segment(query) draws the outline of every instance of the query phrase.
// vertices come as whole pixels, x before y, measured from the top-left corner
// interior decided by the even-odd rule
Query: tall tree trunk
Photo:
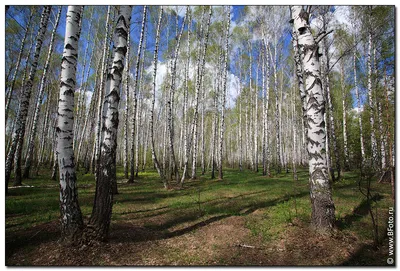
[[[107,76],[107,83],[106,94],[104,104],[104,116],[102,132],[102,137],[99,168],[96,172],[97,178],[94,204],[88,227],[88,235],[95,240],[103,241],[108,239],[109,229],[112,211],[113,197],[113,186],[116,181],[116,159],[117,137],[119,118],[119,114],[118,109],[120,97],[120,88],[124,66],[124,62],[127,49],[127,37],[130,30],[130,22],[132,10],[132,6],[120,6],[114,34],[115,38],[113,63],[110,72]]]
[[[32,21],[32,16],[33,18],[34,13],[32,9],[34,7],[31,7],[30,15],[29,18],[24,35],[21,42],[21,46],[18,55],[17,61],[15,65],[15,68],[13,76],[11,80],[11,83],[8,90],[7,91],[6,97],[5,118],[5,125],[7,125],[8,116],[10,105],[15,84],[19,71],[19,67],[22,59],[25,46],[26,39],[30,30],[31,25]],[[29,60],[29,57],[26,59]]]
[[[342,118],[343,118],[342,122],[343,128],[343,140],[344,158],[344,168],[346,171],[350,170],[349,153],[348,148],[347,127],[347,115],[346,96],[346,92],[344,74],[344,63],[342,60],[340,72],[340,76],[342,96],[342,104],[343,114]]]
[[[185,70],[185,84],[184,88],[183,109],[183,119],[182,128],[183,132],[184,144],[183,170],[182,177],[180,181],[180,185],[182,186],[184,181],[188,174],[187,173],[189,155],[188,136],[188,130],[187,126],[188,118],[188,100],[189,80],[190,58],[190,45],[192,22],[192,18],[190,8],[188,13],[188,26],[187,49],[187,58]]]
[[[153,63],[154,71],[153,69],[152,98],[152,102],[150,116],[150,135],[151,145],[152,159],[158,173],[166,189],[168,188],[168,183],[159,164],[156,153],[155,149],[154,128],[154,109],[155,105],[156,85],[157,68],[158,58],[158,51],[159,47],[160,33],[163,11],[162,5],[160,8],[157,26],[154,54]]]
[[[80,6],[68,6],[66,23],[64,49],[61,67],[61,76],[60,91],[58,105],[58,120],[56,129],[57,137],[57,141],[56,156],[58,160],[60,183],[60,200],[61,222],[61,229],[62,237],[74,241],[78,238],[83,227],[83,223],[82,216],[78,201],[78,193],[76,183],[76,178],[73,146],[74,98],[78,52],[78,44],[80,31],[79,27],[79,23],[82,7]]]
[[[230,18],[230,6],[228,6],[227,9],[227,19],[225,33],[225,57],[224,69],[224,73],[223,75],[224,77],[222,93],[222,105],[221,110],[220,139],[219,154],[220,152],[219,163],[219,179],[222,180],[223,178],[223,142],[225,119],[224,120],[225,114],[226,93],[227,85],[227,79],[229,56],[228,52],[229,50],[229,40]]]
[[[218,94],[219,94],[217,90],[215,89],[218,89],[217,83],[218,85],[218,81],[219,77],[214,80],[217,82],[214,87],[214,106],[213,121],[212,134],[213,132],[211,151],[211,179],[215,179],[216,156],[216,149],[217,137],[218,117],[218,105],[217,101],[219,100]],[[221,52],[220,55],[218,63],[220,64],[221,56]]]
[[[239,90],[237,103],[239,104],[239,124],[238,129],[239,143],[238,141],[239,147],[239,170],[242,171],[243,169],[243,148],[242,141],[243,143],[242,128],[242,97],[241,99],[242,91],[242,62],[243,58],[239,47],[239,53],[240,57],[239,64]],[[218,67],[222,66],[219,62]]]
[[[174,97],[176,81],[176,68],[178,56],[180,48],[180,43],[182,35],[186,21],[189,7],[187,7],[185,16],[184,17],[179,34],[177,38],[177,43],[175,46],[175,50],[171,67],[171,80],[169,89],[170,93],[168,103],[168,128],[169,140],[170,160],[172,167],[172,171],[174,172],[176,181],[178,183],[180,182],[179,171],[177,164],[175,155],[174,142],[174,132],[173,113],[173,109]]]
[[[373,163],[377,163],[377,145],[375,133],[375,129],[374,106],[373,100],[372,79],[372,63],[371,65],[372,59],[371,53],[372,47],[372,34],[370,29],[368,32],[368,50],[367,57],[368,79],[367,87],[368,93],[368,105],[370,110],[369,115],[370,126],[371,132],[370,130],[371,136],[371,158],[373,159]]]
[[[209,15],[207,24],[205,32],[206,33],[205,38],[203,42],[204,43],[202,48],[201,59],[201,65],[199,60],[198,63],[199,63],[198,70],[196,81],[195,102],[194,122],[193,120],[194,130],[193,137],[193,159],[191,179],[196,179],[196,172],[197,152],[197,148],[198,144],[197,139],[198,134],[197,130],[198,122],[198,102],[201,89],[202,82],[204,74],[206,52],[208,44],[210,26],[212,14],[212,6],[209,6]],[[200,28],[200,33],[202,33],[202,24]],[[204,14],[204,7],[203,12]]]
[[[92,10],[90,16],[89,28],[88,29],[86,41],[86,48],[83,57],[84,60],[82,69],[80,79],[79,93],[77,106],[76,110],[77,114],[77,120],[74,125],[74,149],[76,148],[75,145],[76,145],[79,138],[78,136],[80,131],[81,120],[83,116],[83,107],[85,103],[86,95],[86,90],[85,77],[85,73],[87,62],[87,56],[90,43],[90,36],[92,33],[91,29],[92,27],[93,13],[94,7],[92,7]],[[90,58],[88,67],[90,72],[90,68],[94,50],[94,48],[93,47],[92,52]],[[82,24],[83,19],[83,15],[82,13],[81,22]],[[79,166],[77,163],[77,171]]]
[[[364,142],[363,131],[362,119],[361,112],[362,114],[361,109],[360,94],[358,90],[357,76],[356,61],[356,51],[355,49],[353,59],[354,79],[355,93],[357,101],[357,105],[358,113],[357,111],[359,126],[360,132],[360,136],[361,156],[361,162],[362,166],[364,164],[365,154]]]
[[[332,197],[332,189],[329,181],[325,149],[325,136],[326,132],[323,124],[324,101],[322,93],[322,84],[320,76],[320,65],[318,53],[318,45],[313,37],[308,23],[309,15],[303,10],[302,6],[292,6],[291,9],[294,29],[297,33],[298,41],[298,46],[302,56],[302,64],[305,80],[305,87],[308,92],[306,100],[307,104],[308,129],[307,138],[308,143],[310,183],[310,195],[312,207],[312,225],[317,229],[323,231],[330,230],[334,227],[335,217],[335,209]]]
[[[59,7],[58,12],[53,30],[50,41],[46,62],[44,67],[39,89],[38,98],[35,109],[33,121],[33,127],[31,131],[27,149],[27,157],[25,163],[24,173],[23,174],[23,178],[29,178],[30,174],[30,170],[32,162],[34,148],[35,144],[34,143],[38,124],[38,120],[40,112],[41,103],[42,103],[45,86],[47,78],[47,74],[49,67],[52,54],[55,36],[61,14],[62,9],[63,8]]]
[[[263,175],[271,176],[270,171],[269,148],[269,125],[268,120],[269,98],[269,87],[270,77],[269,72],[270,74],[269,58],[268,49],[269,51],[268,41],[266,41],[264,31],[262,32],[263,38],[263,82],[263,118],[264,116],[263,124],[264,128],[263,155]],[[266,80],[264,79],[266,74]]]
[[[110,24],[110,20],[111,6],[108,6],[107,13],[106,23],[105,28],[106,26],[106,32],[103,45],[101,77],[99,89],[96,122],[97,123],[96,128],[95,146],[94,151],[95,154],[92,160],[92,171],[95,166],[96,170],[99,168],[100,150],[101,136],[102,126],[103,100],[105,84],[105,75],[107,70],[109,41]],[[94,175],[97,176],[97,174]]]
[[[332,139],[334,155],[337,173],[337,179],[340,180],[341,169],[340,162],[338,145],[337,141],[336,134],[335,122],[333,114],[333,108],[332,97],[330,87],[330,77],[329,79],[330,64],[329,49],[326,37],[323,41],[324,53],[326,62],[324,71],[325,85],[326,95],[328,104],[329,120],[330,128],[329,126],[330,134],[329,138]],[[334,172],[331,172],[332,179],[335,180]],[[326,30],[326,25],[324,22],[325,32]]]
[[[255,166],[254,170],[257,174],[258,172],[258,77],[259,65],[259,61],[257,61],[256,79],[255,88],[255,105],[254,128],[254,160]]]
[[[10,179],[13,160],[15,155],[15,158],[20,160],[22,147],[22,143],[24,139],[26,119],[28,114],[31,91],[33,86],[33,82],[36,72],[40,55],[40,53],[50,15],[51,10],[51,6],[44,6],[41,18],[39,30],[37,36],[34,54],[34,58],[30,70],[28,80],[24,86],[22,96],[21,95],[16,121],[16,126],[12,137],[12,141],[6,160],[5,172],[6,186],[6,195],[8,192],[8,184]],[[19,175],[21,171],[20,165],[16,165],[15,167]],[[16,178],[16,184],[20,184],[22,182]],[[18,143],[20,145],[20,149],[17,153],[17,147]]]
[[[130,94],[129,88],[130,78],[130,32],[128,32],[127,43],[127,50],[126,57],[125,70],[126,68],[125,75],[125,85],[124,83],[125,90],[126,102],[124,112],[124,166],[124,175],[125,179],[129,179],[128,152],[128,141],[129,143],[128,137],[129,123],[128,118],[129,114]]]
[[[130,176],[128,182],[129,183],[133,183],[134,181],[135,169],[135,143],[136,125],[137,103],[138,82],[139,76],[140,61],[142,50],[143,39],[145,39],[144,35],[145,29],[147,9],[147,6],[143,6],[143,17],[142,21],[140,38],[139,42],[135,68],[135,77],[133,93],[133,110],[132,115],[134,116],[132,119],[132,142],[131,151],[130,172]]]

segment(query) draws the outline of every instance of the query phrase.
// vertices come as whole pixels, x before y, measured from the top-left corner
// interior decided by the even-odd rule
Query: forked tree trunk
[[[57,139],[56,156],[58,160],[60,183],[60,200],[61,222],[61,228],[62,238],[75,240],[78,238],[83,227],[83,223],[82,216],[78,201],[78,193],[76,183],[76,177],[74,159],[73,143],[74,103],[74,96],[76,81],[76,72],[78,53],[78,45],[80,29],[79,24],[81,13],[81,6],[68,6],[65,35],[64,49],[61,66],[61,80],[58,107],[58,120],[56,128]]]
[[[32,65],[30,69],[28,80],[24,86],[22,95],[20,101],[16,119],[16,126],[13,133],[12,138],[12,142],[9,151],[7,155],[5,166],[5,175],[6,195],[8,192],[8,184],[10,179],[14,155],[17,160],[21,157],[22,144],[24,137],[26,120],[28,113],[31,93],[40,55],[41,49],[50,15],[51,10],[51,6],[45,6],[42,13],[41,18],[40,25],[37,37]],[[15,165],[16,169],[20,175],[21,169],[16,167],[20,165]],[[19,185],[22,181],[17,179],[15,184]],[[17,145],[20,145],[20,148],[17,153]]]
[[[113,187],[116,182],[116,160],[117,138],[119,119],[119,114],[118,109],[120,97],[120,88],[124,66],[124,62],[127,49],[127,38],[130,27],[130,22],[132,10],[132,6],[120,6],[114,34],[115,37],[113,62],[110,72],[107,76],[107,86],[104,107],[104,118],[102,132],[102,137],[99,168],[96,172],[96,189],[93,209],[88,226],[88,234],[93,240],[104,241],[108,239],[109,229],[111,219],[113,199]]]
[[[302,65],[304,73],[305,87],[308,93],[306,98],[308,123],[307,145],[309,156],[310,194],[312,209],[312,224],[317,230],[324,231],[329,231],[334,227],[335,217],[335,207],[332,198],[332,189],[329,181],[325,149],[325,140],[326,132],[324,126],[323,113],[325,109],[324,100],[322,94],[322,84],[320,76],[320,65],[318,53],[318,45],[313,37],[308,23],[309,15],[303,10],[302,6],[292,6],[291,8],[294,30],[296,31],[298,39],[298,46],[302,56]]]

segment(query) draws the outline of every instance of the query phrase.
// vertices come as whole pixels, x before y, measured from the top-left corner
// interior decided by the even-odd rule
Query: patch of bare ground
[[[57,221],[32,228],[28,231],[16,233],[12,236],[7,236],[6,251],[7,265],[38,265],[42,266],[53,265],[71,266],[116,265],[149,265],[154,266],[177,265],[259,265],[264,266],[285,265],[334,265],[351,264],[353,258],[362,256],[362,253],[382,253],[374,250],[365,252],[369,244],[361,242],[356,236],[346,233],[337,231],[330,235],[322,235],[316,234],[304,223],[296,220],[292,223],[287,224],[285,231],[272,241],[266,241],[260,236],[254,235],[246,226],[246,219],[263,219],[263,212],[259,209],[249,214],[240,216],[230,216],[226,215],[209,217],[202,217],[174,224],[170,222],[178,218],[172,215],[162,214],[151,219],[127,220],[112,223],[110,241],[103,244],[74,248],[62,246],[57,240],[60,236]]]

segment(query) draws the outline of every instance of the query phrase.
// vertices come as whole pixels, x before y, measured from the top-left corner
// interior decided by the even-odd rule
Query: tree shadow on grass
[[[201,211],[196,210],[192,210],[186,213],[180,212],[171,219],[159,224],[153,224],[142,226],[135,225],[134,223],[117,223],[113,225],[110,241],[118,243],[131,242],[138,242],[159,240],[168,239],[174,237],[180,236],[193,231],[210,224],[232,216],[244,216],[250,214],[258,209],[274,206],[289,200],[293,197],[302,197],[308,194],[308,192],[304,192],[302,193],[292,194],[279,198],[267,201],[262,201],[257,203],[251,202],[239,202],[239,204],[231,204],[226,199],[224,206],[217,207],[208,209],[207,215],[212,215],[211,217],[180,229],[169,231],[168,229],[177,226],[181,224],[188,223],[199,220],[203,217]]]
[[[339,220],[336,221],[336,224],[339,229],[342,230],[351,226],[354,222],[358,221],[369,213],[368,207],[368,203],[366,199],[364,199],[354,210],[351,214],[347,214],[347,215]],[[373,201],[378,201],[384,198],[383,197],[383,196],[379,194],[375,194],[371,199]]]

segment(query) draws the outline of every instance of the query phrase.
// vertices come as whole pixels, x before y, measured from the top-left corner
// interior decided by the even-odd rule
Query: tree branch
[[[334,31],[332,30],[328,31],[329,32],[324,31],[320,32],[317,37],[315,42],[318,44],[321,40]]]

